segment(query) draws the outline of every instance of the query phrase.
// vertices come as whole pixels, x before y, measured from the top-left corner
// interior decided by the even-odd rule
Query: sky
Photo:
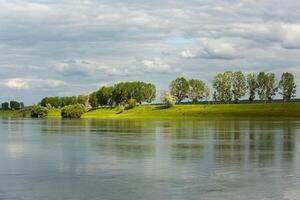
[[[36,103],[45,96],[63,96],[83,94],[87,94],[104,85],[110,85],[122,81],[144,81],[156,84],[158,93],[168,90],[169,82],[179,76],[200,79],[210,84],[215,74],[228,70],[241,71],[246,73],[263,71],[276,73],[278,80],[284,70],[294,73],[300,86],[300,0],[181,0],[62,0],[0,0],[0,102],[11,100],[24,101],[27,105]]]

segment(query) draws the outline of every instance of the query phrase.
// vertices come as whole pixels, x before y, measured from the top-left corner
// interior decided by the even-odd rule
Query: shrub
[[[176,101],[174,97],[169,93],[164,93],[162,96],[162,101],[163,105],[167,108],[173,107],[174,106]]]
[[[130,109],[135,107],[137,102],[137,100],[135,99],[129,99],[128,102],[127,109]]]
[[[123,105],[119,105],[116,109],[116,114],[120,114],[124,112],[124,108],[125,109]]]
[[[61,116],[64,118],[80,118],[86,111],[86,109],[84,105],[80,104],[76,104],[74,105],[70,105],[63,107],[63,109],[61,111]]]
[[[31,113],[31,117],[38,118],[42,118],[47,117],[48,113],[48,109],[42,106],[34,106],[33,108],[32,106]]]

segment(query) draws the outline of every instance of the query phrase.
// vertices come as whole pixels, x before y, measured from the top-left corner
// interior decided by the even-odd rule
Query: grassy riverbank
[[[229,104],[187,105],[177,105],[171,108],[165,109],[160,106],[149,105],[139,106],[132,109],[126,110],[120,114],[116,114],[117,112],[116,108],[108,109],[99,109],[87,112],[81,117],[84,118],[109,119],[181,119],[185,118],[228,117],[300,117],[300,103],[275,103],[273,104]],[[21,117],[24,115],[20,112],[16,111],[0,111],[0,116],[5,117]],[[48,116],[48,118],[60,118],[60,109],[50,109]]]
[[[194,118],[217,117],[282,117],[300,117],[300,104],[290,103],[292,104],[227,104],[193,105],[177,105],[169,109],[165,109],[160,106],[139,106],[130,110],[126,110],[120,114],[116,114],[116,109],[98,109],[84,114],[82,118],[96,118],[107,119],[144,118],[168,118],[172,119],[183,118]]]

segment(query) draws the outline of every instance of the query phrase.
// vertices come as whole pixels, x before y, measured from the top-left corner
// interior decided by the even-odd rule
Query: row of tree
[[[9,102],[5,102],[1,103],[1,110],[19,110],[23,108],[24,108],[24,104],[23,102],[11,101]]]
[[[213,92],[211,93],[207,85],[203,81],[194,79],[190,80],[185,79],[184,77],[180,77],[170,83],[169,87],[171,96],[172,94],[178,103],[184,101],[188,98],[190,101],[195,102],[204,99],[208,100],[212,94],[213,100],[222,103],[226,103],[234,101],[236,104],[248,91],[249,97],[249,101],[254,101],[258,94],[259,99],[264,101],[268,101],[272,100],[279,90],[279,94],[282,95],[284,101],[289,101],[296,96],[296,86],[295,82],[294,75],[288,72],[283,73],[279,82],[278,83],[274,73],[267,73],[263,72],[255,73],[251,73],[246,76],[240,71],[236,72],[226,71],[226,72],[217,74],[214,78],[212,82]]]
[[[116,84],[113,86],[105,86],[101,87],[98,91],[93,92],[89,97],[89,101],[90,105],[94,108],[100,106],[109,106],[118,105],[123,103],[127,103],[131,100],[133,99],[140,104],[144,102],[150,103],[154,101],[156,97],[156,88],[154,84],[142,82],[123,82]]]
[[[145,102],[150,103],[154,101],[156,97],[156,88],[154,84],[142,82],[123,82],[110,86],[104,86],[89,95],[83,95],[67,97],[46,97],[41,100],[40,105],[46,107],[62,108],[62,107],[70,105],[81,104],[93,107],[91,108],[96,108],[100,106],[109,106],[118,105],[123,103],[127,103],[131,99],[135,99],[136,102],[141,103]]]
[[[255,73],[251,73],[246,76],[241,72],[226,71],[226,72],[217,74],[213,79],[212,84],[212,93],[209,88],[203,81],[195,79],[188,80],[183,77],[179,77],[172,81],[169,86],[170,94],[176,101],[178,103],[189,100],[194,103],[199,101],[212,99],[221,103],[226,103],[233,102],[238,103],[240,99],[248,93],[249,95],[249,101],[254,101],[257,95],[261,101],[271,101],[278,91],[282,96],[284,101],[288,101],[295,97],[296,93],[296,87],[294,75],[288,72],[283,73],[279,82],[278,82],[274,73],[267,73],[263,72]],[[40,106],[49,107],[61,108],[69,105],[82,104],[88,107],[96,108],[100,106],[111,106],[123,104],[135,104],[135,102],[141,104],[145,102],[150,103],[156,99],[156,88],[154,84],[142,82],[123,82],[110,86],[104,86],[88,95],[83,95],[67,97],[46,97],[41,101]],[[5,105],[1,107],[8,107]]]
[[[46,97],[41,100],[40,105],[45,107],[52,108],[61,108],[65,106],[79,104],[87,105],[89,97],[88,95],[80,95],[78,96],[57,97]]]

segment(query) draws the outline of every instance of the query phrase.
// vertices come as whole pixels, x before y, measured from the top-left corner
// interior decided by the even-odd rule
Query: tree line
[[[284,102],[289,101],[296,96],[296,86],[294,75],[288,72],[283,73],[279,82],[278,83],[274,73],[267,73],[263,72],[255,73],[251,73],[246,76],[241,72],[226,71],[226,72],[217,74],[212,81],[212,93],[203,81],[194,79],[188,80],[183,77],[180,77],[171,82],[169,86],[170,93],[175,99],[177,103],[188,100],[194,103],[204,99],[207,100],[211,98],[216,102],[225,103],[233,102],[238,103],[240,99],[248,93],[250,102],[253,102],[257,95],[261,101],[262,100],[266,102],[271,101],[278,92],[282,97]]]
[[[237,103],[248,93],[250,102],[253,102],[257,97],[266,102],[272,100],[277,93],[281,95],[284,101],[289,101],[296,96],[296,86],[294,74],[287,72],[283,73],[279,81],[277,79],[274,73],[258,72],[260,73],[250,73],[246,75],[239,71],[235,72],[227,71],[226,72],[217,74],[212,81],[212,89],[210,89],[206,83],[201,80],[195,79],[191,79],[189,80],[183,77],[178,77],[169,84],[169,90],[168,94],[163,102],[167,99],[176,101],[178,103],[189,101],[195,103],[203,100],[207,101],[211,99],[220,103],[228,103],[232,102]],[[137,81],[138,82],[121,82],[111,86],[104,86],[88,95],[84,95],[65,97],[46,97],[41,100],[40,105],[45,107],[62,108],[69,105],[81,104],[93,108],[122,105],[130,105],[146,103],[152,103],[156,98],[156,88],[154,84]]]
[[[5,102],[1,103],[1,110],[19,110],[24,108],[24,104],[23,102],[11,101],[9,102]]]
[[[69,105],[82,104],[88,107],[96,108],[100,106],[111,106],[123,104],[127,103],[134,100],[136,102],[140,104],[145,102],[149,103],[153,102],[156,98],[156,88],[154,84],[142,82],[138,81],[139,82],[124,82],[118,83],[112,86],[103,86],[98,90],[93,92],[89,95],[84,95],[65,97],[46,97],[41,100],[40,105],[45,107],[56,108],[61,108]]]

